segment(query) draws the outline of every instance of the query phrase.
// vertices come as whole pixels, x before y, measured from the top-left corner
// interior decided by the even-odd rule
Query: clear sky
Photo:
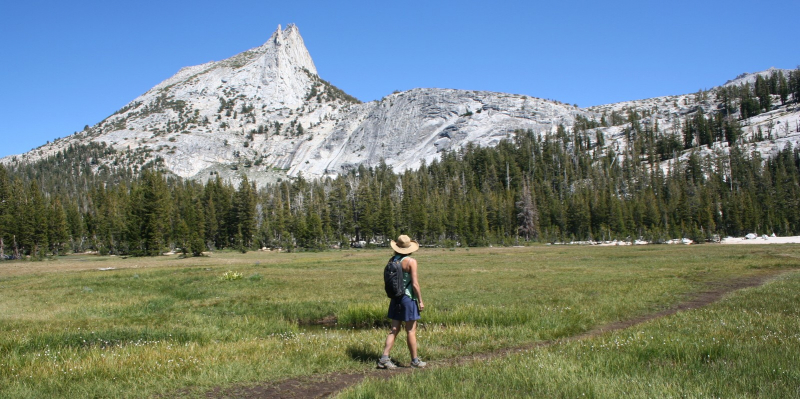
[[[800,64],[800,36],[797,32],[798,0],[724,1],[505,1],[437,0],[415,1],[201,0],[75,1],[10,0],[0,3],[0,157],[24,152],[97,123],[183,67],[224,59],[264,43],[279,24],[296,23],[321,77],[363,101],[377,100],[395,90],[429,87],[508,92],[587,106],[691,92],[719,85],[739,74],[773,67],[794,69]]]

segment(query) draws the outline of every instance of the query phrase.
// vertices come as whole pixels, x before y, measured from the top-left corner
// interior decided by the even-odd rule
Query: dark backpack
[[[384,269],[384,279],[386,295],[390,298],[397,298],[403,296],[408,285],[404,286],[403,283],[403,279],[402,260],[406,257],[400,257],[392,256]],[[409,281],[409,286],[411,282]]]

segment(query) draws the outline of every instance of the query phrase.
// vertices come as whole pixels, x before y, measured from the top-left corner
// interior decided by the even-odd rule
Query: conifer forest
[[[745,135],[739,120],[772,109],[772,101],[797,102],[800,90],[800,72],[772,82],[759,76],[757,84],[718,88],[723,104],[715,113],[694,112],[675,129],[667,130],[641,122],[646,116],[636,111],[605,116],[600,121],[581,119],[570,129],[560,125],[554,135],[518,130],[492,149],[473,146],[441,153],[441,159],[401,173],[385,165],[361,166],[339,177],[309,180],[300,176],[258,188],[245,177],[236,186],[211,175],[206,182],[179,179],[161,172],[157,162],[132,169],[97,164],[97,159],[114,155],[115,150],[98,143],[76,145],[35,164],[0,164],[0,258],[42,258],[72,252],[96,251],[102,254],[146,256],[173,250],[190,255],[218,249],[252,250],[264,247],[288,250],[316,250],[353,245],[382,246],[399,234],[407,234],[425,246],[523,245],[527,242],[562,242],[592,240],[645,240],[657,243],[684,237],[701,243],[720,236],[753,234],[800,235],[800,148],[784,147],[773,156],[763,157],[751,149],[755,138]],[[592,131],[598,126],[625,125],[626,146],[618,153]],[[702,154],[698,149],[719,142],[727,142],[727,151]]]

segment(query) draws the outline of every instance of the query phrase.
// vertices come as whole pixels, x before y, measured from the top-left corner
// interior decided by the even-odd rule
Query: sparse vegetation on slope
[[[217,179],[204,184],[155,176],[154,184],[146,183],[150,176],[109,186],[91,166],[92,158],[60,171],[66,173],[77,167],[89,168],[73,177],[57,174],[46,179],[48,169],[25,168],[0,175],[10,204],[1,211],[9,221],[4,230],[5,251],[21,255],[32,254],[36,246],[39,259],[49,253],[44,241],[29,240],[32,233],[24,225],[32,198],[58,198],[70,218],[69,248],[75,251],[90,249],[116,254],[156,254],[176,247],[187,252],[189,247],[254,249],[264,247],[315,250],[358,243],[381,246],[400,232],[410,234],[425,245],[451,247],[519,244],[528,241],[559,242],[577,240],[644,240],[658,242],[687,237],[699,242],[726,235],[742,236],[749,233],[789,235],[800,234],[800,149],[788,147],[769,160],[747,152],[747,144],[737,141],[725,156],[702,155],[691,150],[686,159],[672,158],[667,168],[660,167],[659,142],[651,128],[631,129],[630,144],[622,154],[598,151],[589,135],[571,134],[561,127],[553,137],[523,132],[493,148],[467,147],[464,151],[443,153],[441,160],[398,175],[385,165],[375,168],[361,167],[335,179],[309,181],[300,178],[257,189],[245,178],[238,189]],[[134,216],[143,204],[136,191],[141,187],[156,187],[160,197],[157,236],[150,242]],[[59,168],[63,159],[56,157],[48,164]],[[36,245],[13,244],[14,239]],[[91,179],[79,176],[92,172]],[[39,182],[34,190],[29,181]]]

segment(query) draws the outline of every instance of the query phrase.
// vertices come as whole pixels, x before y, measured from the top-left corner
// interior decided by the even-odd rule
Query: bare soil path
[[[438,367],[458,365],[478,361],[483,361],[534,348],[590,338],[606,333],[625,329],[636,325],[683,311],[704,307],[721,299],[725,295],[746,288],[760,286],[770,279],[790,271],[784,270],[768,270],[755,275],[709,284],[705,290],[695,293],[690,299],[665,310],[597,327],[581,334],[557,340],[539,342],[527,345],[447,359],[438,359],[428,367]],[[206,397],[213,399],[222,398],[241,398],[310,399],[330,397],[342,390],[359,383],[367,377],[387,379],[413,371],[412,367],[400,367],[393,371],[379,370],[375,369],[359,373],[335,373],[296,378],[282,381],[252,385],[246,385],[214,389],[206,393]],[[418,372],[424,372],[424,370],[414,370]]]

